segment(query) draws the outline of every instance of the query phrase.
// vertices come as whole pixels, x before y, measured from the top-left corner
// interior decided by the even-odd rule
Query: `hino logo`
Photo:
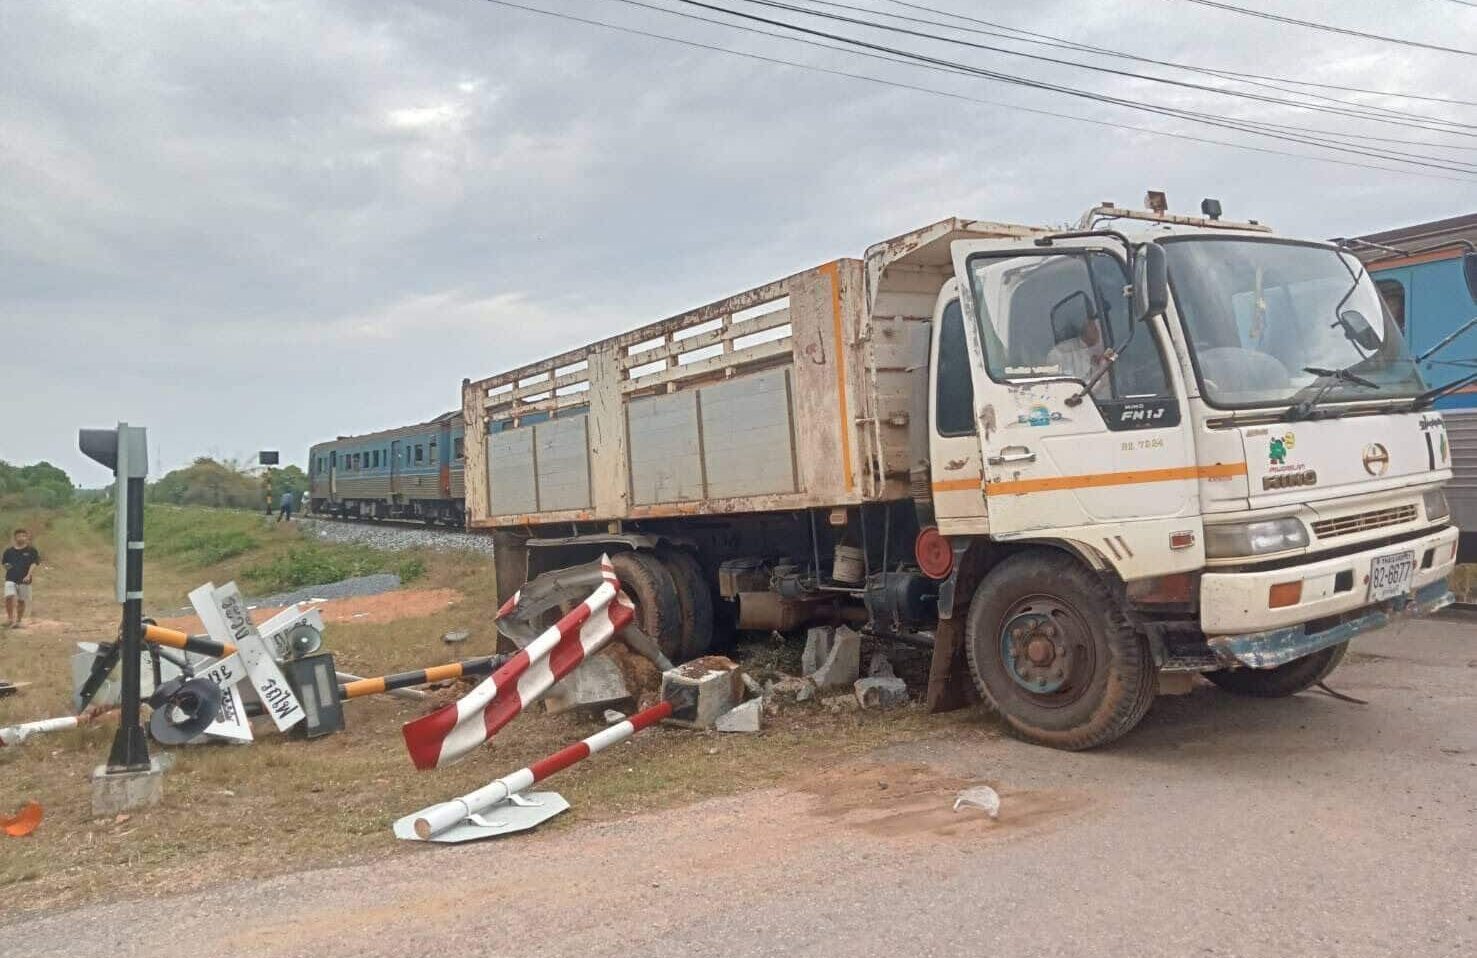
[[[1378,477],[1384,475],[1389,465],[1389,455],[1386,447],[1379,443],[1373,443],[1366,446],[1363,452],[1362,460],[1365,470],[1372,476]]]
[[[1311,469],[1292,472],[1287,472],[1264,476],[1262,482],[1264,490],[1273,490],[1316,485],[1318,480],[1316,471]]]

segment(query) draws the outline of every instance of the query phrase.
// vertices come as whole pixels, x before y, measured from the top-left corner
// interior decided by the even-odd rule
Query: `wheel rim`
[[[1047,707],[1063,707],[1076,701],[1087,691],[1096,667],[1094,646],[1089,629],[1074,608],[1051,596],[1034,595],[1021,599],[1009,609],[1004,617],[1000,635],[1000,652],[1005,671],[1017,689],[1035,703]]]

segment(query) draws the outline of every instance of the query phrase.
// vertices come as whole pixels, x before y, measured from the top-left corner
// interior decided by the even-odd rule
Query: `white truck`
[[[933,646],[927,704],[941,710],[980,697],[1020,738],[1057,748],[1082,749],[1115,740],[1141,720],[1163,672],[1200,672],[1232,693],[1288,696],[1321,680],[1340,662],[1350,638],[1402,614],[1428,614],[1447,605],[1456,544],[1441,486],[1451,477],[1448,440],[1415,364],[1358,260],[1331,244],[1279,238],[1261,224],[1224,222],[1212,200],[1198,218],[1099,205],[1071,232],[952,218],[666,320],[463,386],[468,527],[493,531],[499,591],[506,598],[533,576],[610,554],[646,628],[676,660],[702,653],[729,629],[794,629],[809,623],[848,621],[883,639]]]

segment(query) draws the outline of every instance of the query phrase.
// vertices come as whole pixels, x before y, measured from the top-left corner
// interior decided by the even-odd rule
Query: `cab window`
[[[1085,383],[1104,368],[1108,369],[1090,392],[1110,429],[1177,425],[1179,417],[1164,362],[1151,327],[1141,324],[1134,330],[1127,275],[1119,257],[1103,251],[1074,250],[1034,254],[976,255],[968,262],[990,377],[1002,383],[1060,377]],[[1115,363],[1106,362],[1109,349],[1119,354]]]
[[[973,414],[973,394],[970,366],[960,301],[952,300],[944,309],[938,332],[939,342],[937,366],[935,411],[937,432],[943,436],[959,436],[973,434],[976,430]]]

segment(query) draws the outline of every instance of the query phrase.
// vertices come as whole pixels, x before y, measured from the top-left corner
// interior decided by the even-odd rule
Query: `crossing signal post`
[[[106,774],[149,772],[151,766],[146,737],[140,722],[140,663],[143,631],[142,610],[145,482],[148,471],[146,429],[119,423],[116,429],[82,429],[79,434],[79,448],[85,455],[112,471],[115,477],[115,504],[116,596],[122,607],[121,644],[122,674],[121,718],[106,768]]]

